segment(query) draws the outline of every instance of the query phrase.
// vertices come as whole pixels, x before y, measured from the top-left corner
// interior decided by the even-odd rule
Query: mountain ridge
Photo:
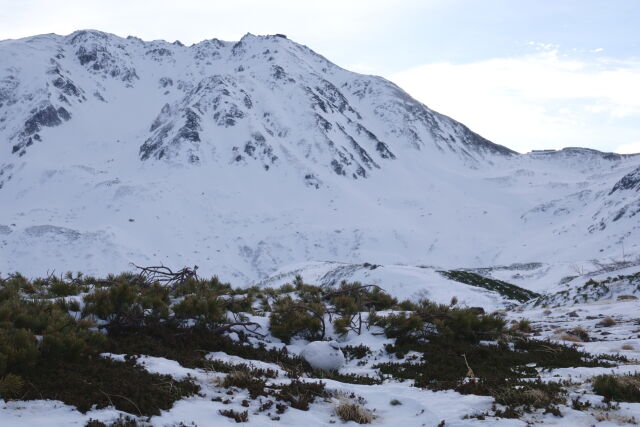
[[[199,264],[206,272],[249,284],[289,264],[316,260],[475,267],[537,261],[571,262],[616,255],[623,244],[629,253],[640,253],[637,218],[640,205],[634,172],[640,163],[638,157],[578,148],[520,154],[487,140],[457,121],[429,109],[394,84],[379,77],[350,73],[308,48],[283,37],[246,35],[237,43],[210,39],[193,45],[126,38],[86,29],[66,36],[50,35],[0,42],[0,204],[7,207],[0,214],[0,271],[21,271],[39,276],[54,268],[103,273],[127,269],[130,263]]]

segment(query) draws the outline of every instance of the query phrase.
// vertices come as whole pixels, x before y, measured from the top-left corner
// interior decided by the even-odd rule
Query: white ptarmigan
[[[327,371],[337,370],[344,365],[345,361],[344,355],[336,341],[314,341],[310,343],[302,350],[301,355],[314,369],[319,369]]]

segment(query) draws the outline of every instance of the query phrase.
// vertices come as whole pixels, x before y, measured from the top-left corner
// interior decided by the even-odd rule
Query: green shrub
[[[460,340],[477,343],[480,340],[494,339],[499,337],[503,332],[506,322],[500,317],[493,315],[486,315],[474,308],[467,308],[434,303],[425,300],[421,300],[418,305],[416,312],[424,321],[434,326],[437,331],[435,338],[445,340]]]
[[[189,378],[178,381],[169,376],[149,373],[143,368],[136,365],[135,360],[129,359],[123,362],[98,357],[94,357],[75,362],[61,361],[54,363],[40,363],[30,372],[22,377],[28,381],[24,395],[24,400],[48,398],[58,400],[75,407],[82,412],[88,411],[95,405],[98,409],[113,406],[122,411],[140,416],[159,415],[161,410],[169,410],[175,401],[198,392],[200,388]]]
[[[93,293],[84,297],[85,306],[83,311],[83,315],[93,315],[114,325],[121,325],[138,324],[143,315],[142,307],[136,304],[137,295],[136,288],[131,284],[127,282],[121,282],[104,289],[98,289]]]
[[[635,402],[640,402],[640,374],[621,375],[601,375],[593,378],[593,388],[595,393],[604,396],[606,401]]]
[[[370,320],[373,325],[383,328],[386,336],[390,338],[396,338],[398,344],[407,343],[417,343],[425,340],[432,334],[427,329],[424,321],[421,316],[415,313],[408,313],[403,312],[399,313],[394,313],[384,317],[375,316]]]
[[[169,317],[170,289],[157,283],[142,286],[131,279],[119,278],[112,285],[100,287],[90,294],[84,297],[85,306],[83,312],[83,316],[92,315],[108,322],[110,326],[119,327],[136,327],[146,323],[156,324]]]
[[[189,295],[172,307],[174,312],[175,318],[180,321],[186,321],[192,319],[199,325],[210,327],[217,325],[226,319],[226,313],[222,306],[221,302],[217,296],[213,295]]]
[[[359,282],[350,282],[342,281],[337,289],[329,289],[324,292],[324,298],[328,300],[335,308],[336,312],[343,314],[353,314],[357,312],[366,312],[372,310],[378,311],[390,309],[397,304],[397,300],[387,293],[378,287],[373,285],[363,285]]]
[[[409,300],[404,300],[399,303],[398,302],[397,308],[402,311],[416,311],[418,306],[413,302]]]
[[[309,405],[314,402],[316,398],[323,398],[328,396],[328,394],[325,390],[325,384],[321,382],[306,382],[298,380],[293,380],[289,383],[281,386],[275,396],[280,400],[287,402],[293,408],[305,411],[309,409]]]
[[[469,285],[479,287],[496,292],[505,297],[511,299],[521,302],[525,302],[535,298],[540,297],[540,294],[517,286],[504,281],[488,278],[475,273],[459,270],[453,270],[449,271],[437,271],[448,279]]]
[[[5,376],[0,378],[0,398],[7,400],[7,399],[16,398],[20,397],[24,387],[24,380],[19,376],[12,374],[8,374]]]
[[[495,339],[501,336],[505,326],[505,321],[498,316],[481,314],[473,308],[464,308],[441,304],[436,304],[422,299],[418,304],[415,312],[408,313],[402,312],[382,317],[375,316],[372,323],[383,328],[386,335],[391,338],[397,338],[398,345],[423,342],[428,339],[452,342],[461,341],[476,343],[481,340]]]
[[[274,303],[273,310],[270,316],[270,330],[272,335],[280,339],[285,343],[289,343],[292,338],[297,336],[304,339],[311,340],[318,340],[324,338],[324,320],[323,318],[325,310],[324,306],[320,304],[311,304],[305,305],[297,303],[289,296],[285,296],[277,299]]]
[[[227,374],[222,383],[222,387],[235,387],[247,389],[252,400],[255,399],[259,396],[262,395],[266,396],[265,390],[266,382],[264,379],[260,378],[258,374],[249,369],[236,369]]]
[[[516,407],[524,406],[528,412],[531,408],[546,408],[552,405],[563,404],[567,401],[563,395],[565,391],[560,384],[556,383],[530,382],[509,387],[502,387],[494,392],[494,396],[497,403],[507,406]]]

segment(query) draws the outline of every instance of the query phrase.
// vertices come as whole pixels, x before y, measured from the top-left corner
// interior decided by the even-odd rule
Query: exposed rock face
[[[619,191],[631,190],[640,191],[640,166],[634,170],[623,177],[616,183],[609,194],[613,194],[614,192]]]
[[[12,147],[12,153],[17,154],[21,156],[25,154],[25,149],[30,146],[36,141],[41,141],[41,137],[38,133],[44,127],[55,127],[61,125],[64,121],[68,121],[71,117],[68,111],[63,107],[56,108],[48,103],[47,103],[31,111],[30,117],[25,121],[23,131],[18,134],[17,139],[20,141]]]

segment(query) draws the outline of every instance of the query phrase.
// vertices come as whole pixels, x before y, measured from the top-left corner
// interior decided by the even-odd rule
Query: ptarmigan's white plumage
[[[337,370],[344,365],[345,361],[344,355],[336,341],[312,341],[302,350],[301,355],[314,369],[319,369],[328,371]]]

